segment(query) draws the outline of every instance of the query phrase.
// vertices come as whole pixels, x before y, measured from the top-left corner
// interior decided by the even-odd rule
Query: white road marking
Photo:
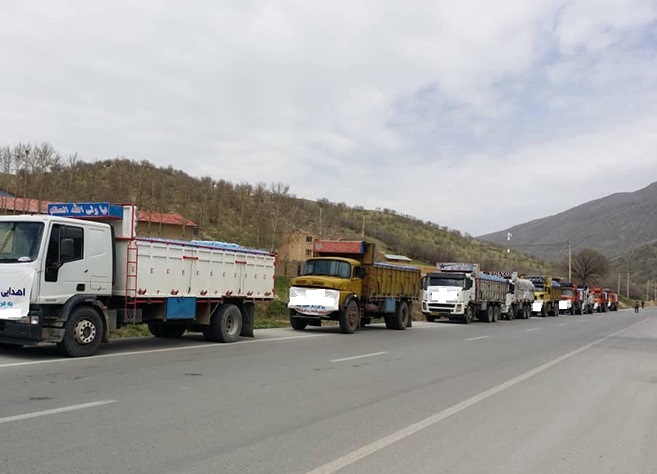
[[[393,444],[437,423],[505,390],[547,370],[560,363],[608,339],[648,321],[647,319],[615,332],[541,365],[533,369],[450,407],[434,414],[418,422],[412,424],[398,431],[377,440],[313,470],[307,474],[331,474],[337,471],[355,463],[364,458]]]
[[[383,351],[385,352],[380,352],[361,355],[343,358],[331,360],[328,362],[340,362],[353,360],[381,355],[388,354],[388,351]]]
[[[103,400],[99,401],[76,405],[47,410],[0,418],[0,424],[40,417],[86,409],[109,404],[116,403],[116,400]]]
[[[565,326],[569,323],[561,323],[556,326]]]
[[[539,328],[530,328],[528,329],[525,330],[529,332],[531,331],[535,331],[541,329]]]
[[[20,362],[12,363],[0,364],[0,369],[5,368],[34,365],[56,363],[70,363],[82,361],[91,361],[104,358],[137,355],[195,349],[201,349],[229,347],[242,344],[247,344],[267,342],[273,342],[298,339],[329,336],[331,334],[315,334],[311,335],[289,336],[288,337],[246,340],[228,344],[216,344],[210,343],[155,349],[125,352],[109,354],[96,355],[92,357],[78,358],[67,358]]]
[[[465,341],[473,341],[483,339],[489,338],[491,336],[481,336],[477,337],[469,338],[465,339]]]

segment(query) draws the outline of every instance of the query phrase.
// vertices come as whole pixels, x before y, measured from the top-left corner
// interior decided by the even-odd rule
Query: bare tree
[[[573,274],[582,285],[588,285],[597,284],[606,276],[609,271],[609,261],[604,255],[597,251],[589,248],[585,248],[572,257],[572,270]]]

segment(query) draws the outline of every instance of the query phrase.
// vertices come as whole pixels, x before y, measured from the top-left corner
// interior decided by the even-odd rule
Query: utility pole
[[[361,238],[363,238],[364,240],[365,234],[365,215],[364,213],[362,217],[362,221]]]
[[[573,281],[573,250],[570,244],[570,239],[568,239],[568,281]]]
[[[630,271],[628,271],[627,274],[627,291],[626,295],[629,299],[629,289],[630,275]]]

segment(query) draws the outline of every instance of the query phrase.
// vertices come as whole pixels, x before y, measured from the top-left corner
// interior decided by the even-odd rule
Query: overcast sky
[[[120,156],[184,170],[190,174],[235,182],[286,182],[297,197],[328,200],[371,208],[389,208],[478,236],[562,211],[614,192],[635,191],[657,180],[657,2],[653,0],[522,0],[307,1],[297,0],[145,1],[20,1],[2,2],[0,9],[0,145],[47,141],[64,153],[79,152],[84,160],[109,159]]]

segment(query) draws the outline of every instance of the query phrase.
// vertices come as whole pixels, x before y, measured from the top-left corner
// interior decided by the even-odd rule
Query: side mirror
[[[74,240],[71,238],[65,238],[61,240],[60,247],[60,254],[62,262],[67,260],[71,260],[74,256]]]

